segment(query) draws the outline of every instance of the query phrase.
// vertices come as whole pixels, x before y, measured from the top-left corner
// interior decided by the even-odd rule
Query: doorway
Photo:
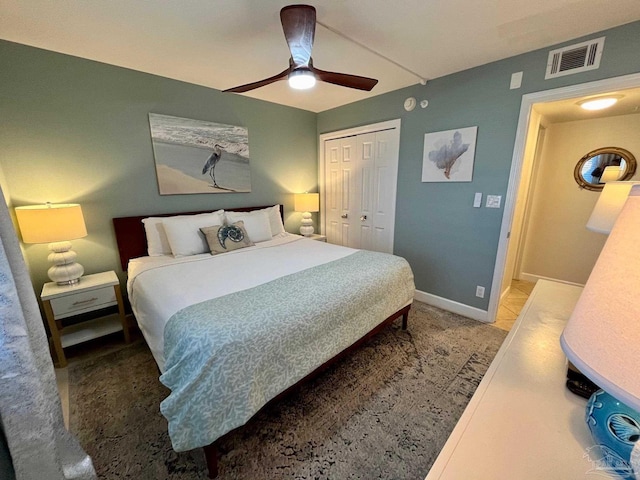
[[[319,169],[321,208],[321,233],[327,235],[327,242],[345,246],[389,253],[393,253],[399,148],[400,119],[386,122],[320,135]]]
[[[510,260],[510,251],[517,247],[518,241],[510,241],[514,237],[520,237],[523,226],[527,223],[517,220],[523,207],[520,203],[524,201],[526,206],[526,196],[536,163],[533,158],[538,141],[538,134],[540,130],[540,119],[536,119],[536,113],[533,109],[534,105],[561,100],[572,99],[640,86],[640,73],[625,76],[524,95],[522,99],[510,174],[494,272],[488,312],[488,321],[495,321],[501,296],[505,291],[504,285],[508,285],[509,279],[505,280],[513,271],[513,264]]]

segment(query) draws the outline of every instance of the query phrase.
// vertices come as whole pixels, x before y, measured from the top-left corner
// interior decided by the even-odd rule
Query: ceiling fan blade
[[[242,93],[258,88],[262,87],[280,80],[287,78],[292,69],[290,66],[289,68],[278,74],[268,78],[255,82],[224,90],[222,92]]]
[[[341,86],[362,90],[369,91],[378,83],[377,79],[354,75],[332,72],[324,71],[316,68],[310,65],[310,69],[316,76],[318,80],[329,83],[335,84]]]
[[[295,68],[308,66],[310,58],[314,40],[316,20],[316,11],[313,6],[305,5],[291,5],[283,8],[280,13],[281,22],[284,33],[291,55],[292,63]]]

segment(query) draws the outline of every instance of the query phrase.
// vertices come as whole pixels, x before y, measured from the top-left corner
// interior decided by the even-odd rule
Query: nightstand
[[[327,239],[326,235],[314,234],[311,235],[306,237],[307,238],[318,241],[326,242],[327,240]]]
[[[56,367],[66,367],[67,361],[63,349],[67,347],[122,330],[124,334],[125,342],[129,343],[130,339],[125,316],[123,301],[118,278],[114,271],[110,271],[96,274],[83,276],[78,284],[61,286],[53,282],[46,283],[43,287],[41,296],[55,354],[57,358]],[[118,306],[118,313],[82,321],[81,315],[107,308],[113,306]],[[80,321],[64,327],[62,319],[71,319],[78,316]]]

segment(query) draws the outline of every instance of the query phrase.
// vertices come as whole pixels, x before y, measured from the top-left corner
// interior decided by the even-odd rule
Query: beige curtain
[[[44,327],[33,289],[6,204],[0,200],[0,437],[0,478],[4,480],[42,480],[95,479],[96,475],[90,458],[64,426],[61,405]],[[0,187],[0,199],[4,198]]]

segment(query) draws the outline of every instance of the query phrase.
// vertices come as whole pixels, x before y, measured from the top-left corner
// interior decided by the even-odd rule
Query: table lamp
[[[592,213],[586,225],[589,230],[600,233],[609,234],[626,200],[633,185],[640,184],[640,182],[618,181],[613,181],[605,184]]]
[[[621,176],[622,172],[621,166],[611,165],[613,166],[606,166],[600,178],[599,183],[604,183],[605,184],[609,182],[618,180]]]
[[[77,255],[71,248],[70,240],[85,237],[87,233],[81,207],[77,204],[48,204],[16,207],[16,216],[24,243],[32,244],[49,243],[50,254],[47,259],[53,264],[48,271],[48,277],[59,285],[69,285],[78,283],[84,272],[83,266],[75,262]]]
[[[592,395],[587,406],[586,419],[593,438],[602,453],[602,460],[607,463],[612,471],[628,479],[640,478],[640,446],[638,442],[640,431],[640,378],[637,371],[640,364],[640,185],[633,185],[581,295],[560,339],[562,348],[569,360],[585,375],[602,389]]]
[[[294,195],[294,210],[297,212],[303,212],[300,230],[300,234],[304,236],[311,236],[314,232],[311,216],[311,212],[319,212],[319,193],[299,193]]]

